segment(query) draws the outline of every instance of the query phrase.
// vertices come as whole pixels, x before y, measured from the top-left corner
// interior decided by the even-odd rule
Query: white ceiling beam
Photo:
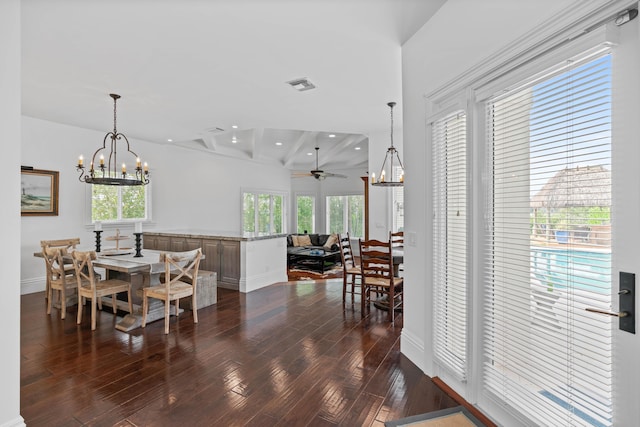
[[[218,148],[216,139],[214,135],[207,133],[201,135],[201,137],[203,141],[206,148],[212,151],[217,151]]]
[[[331,163],[337,163],[340,161],[335,157],[341,157],[340,154],[353,147],[367,138],[365,135],[359,134],[353,134],[355,135],[350,135],[340,141],[336,141],[331,147],[325,150],[321,148],[319,152],[319,166],[321,168],[328,164],[330,159],[332,159]],[[347,160],[353,156],[343,156],[348,159]]]
[[[264,132],[264,128],[254,128],[252,133],[251,148],[251,155],[252,159],[257,159],[261,156],[264,144],[263,140]]]
[[[299,153],[304,146],[305,142],[312,140],[315,142],[316,137],[317,139],[318,132],[303,132],[301,136],[296,140],[285,155],[284,160],[283,166],[286,168],[290,167],[293,163],[297,154]]]

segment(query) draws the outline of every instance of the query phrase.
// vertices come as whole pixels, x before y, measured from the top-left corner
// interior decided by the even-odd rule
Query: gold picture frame
[[[58,211],[59,171],[44,170],[29,168],[21,168],[21,216],[58,216]]]

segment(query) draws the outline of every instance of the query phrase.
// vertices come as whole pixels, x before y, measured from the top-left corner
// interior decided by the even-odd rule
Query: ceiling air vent
[[[312,83],[306,78],[300,78],[298,79],[293,80],[286,82],[286,83],[290,85],[295,89],[299,91],[304,91],[312,89],[314,89],[316,86]]]

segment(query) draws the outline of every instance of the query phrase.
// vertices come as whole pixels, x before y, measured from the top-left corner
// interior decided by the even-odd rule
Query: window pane
[[[114,221],[118,219],[118,187],[114,186],[96,185],[92,185],[92,221]]]
[[[270,234],[270,205],[271,199],[270,195],[266,194],[259,194],[258,197],[258,234],[261,235]]]
[[[255,232],[255,214],[254,195],[250,193],[244,193],[243,198],[243,231],[249,233]]]
[[[354,196],[348,196],[349,210],[348,214],[349,222],[349,228],[348,230],[351,236],[359,238],[364,236],[364,196],[358,195]]]
[[[122,188],[122,218],[127,219],[146,219],[145,204],[145,186],[127,186]]]
[[[297,233],[303,233],[307,232],[312,233],[314,232],[314,228],[313,224],[314,220],[314,198],[311,196],[297,196]]]
[[[341,196],[327,196],[328,220],[328,233],[342,233],[345,231],[344,216],[345,202],[345,198]]]
[[[282,233],[283,229],[283,217],[282,212],[283,198],[282,196],[274,195],[273,198],[274,205],[273,210],[274,208],[273,217],[273,224],[274,228],[273,232],[276,234]]]

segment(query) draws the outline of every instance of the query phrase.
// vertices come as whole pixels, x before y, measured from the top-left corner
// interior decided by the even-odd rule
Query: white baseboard
[[[424,342],[419,337],[403,328],[401,335],[401,353],[411,360],[419,369],[426,373],[425,368],[425,353]]]
[[[9,420],[0,424],[0,427],[26,427],[24,420],[21,416],[17,416],[17,417],[11,420]]]
[[[43,277],[24,280],[21,281],[21,295],[29,294],[38,292],[45,291],[46,287],[46,279],[43,275]]]
[[[263,274],[255,275],[248,277],[241,278],[239,282],[239,288],[240,292],[247,293],[270,285],[275,283],[282,282],[286,282],[288,279],[285,271],[284,275],[282,272],[274,270]]]

